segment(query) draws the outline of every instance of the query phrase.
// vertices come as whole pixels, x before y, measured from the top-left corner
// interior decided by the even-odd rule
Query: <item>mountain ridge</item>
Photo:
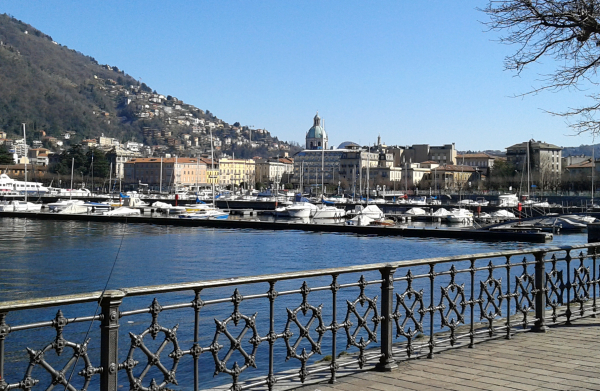
[[[65,133],[72,133],[66,143],[75,144],[87,139],[102,136],[113,137],[122,142],[131,140],[153,145],[164,145],[168,151],[184,155],[196,154],[206,149],[209,143],[208,131],[212,130],[219,146],[218,150],[241,157],[266,156],[273,154],[274,149],[292,151],[298,148],[294,144],[280,141],[264,129],[252,130],[237,123],[231,125],[217,117],[208,110],[202,110],[168,95],[161,95],[115,66],[99,64],[94,58],[57,43],[48,35],[28,24],[5,14],[0,14],[0,128],[10,138],[20,138],[21,123],[28,123],[28,141],[40,136],[42,129],[46,137],[61,139]],[[57,149],[55,145],[45,143],[46,148]]]

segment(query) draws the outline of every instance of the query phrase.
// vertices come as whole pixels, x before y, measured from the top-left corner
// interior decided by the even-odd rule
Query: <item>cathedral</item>
[[[314,118],[314,122],[312,127],[308,131],[306,135],[306,149],[311,150],[316,150],[327,149],[328,145],[328,138],[326,133],[324,127],[321,126],[321,119],[317,113]]]

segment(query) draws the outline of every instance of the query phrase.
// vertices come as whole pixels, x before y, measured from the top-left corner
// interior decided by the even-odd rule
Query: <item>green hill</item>
[[[113,137],[122,142],[128,140],[142,141],[149,145],[168,145],[181,154],[190,153],[185,142],[194,131],[199,141],[194,147],[198,150],[206,147],[209,139],[206,130],[210,124],[216,137],[230,142],[223,142],[222,151],[233,152],[240,157],[251,157],[255,154],[264,156],[272,152],[274,144],[279,148],[283,143],[289,151],[289,143],[281,142],[264,130],[250,134],[247,128],[237,123],[229,125],[212,114],[185,103],[173,97],[158,94],[145,84],[139,82],[116,67],[100,64],[93,58],[54,42],[52,38],[31,26],[4,13],[0,18],[0,130],[6,131],[8,138],[17,138],[21,133],[21,123],[28,123],[28,140],[39,139],[40,131],[45,131],[46,135],[59,138],[68,131],[72,134],[68,143],[74,144],[88,138],[95,138],[103,134],[107,137]]]

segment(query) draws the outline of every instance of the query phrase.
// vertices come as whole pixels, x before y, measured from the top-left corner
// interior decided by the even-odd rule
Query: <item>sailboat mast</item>
[[[214,177],[214,156],[213,143],[212,128],[210,128],[210,133],[211,153],[211,170]],[[215,196],[215,185],[214,180],[211,180],[212,188],[213,207],[216,207]]]
[[[526,158],[527,160],[527,194],[529,198],[530,196],[530,188],[531,190],[530,181],[530,157],[529,153],[530,145],[530,141],[528,141],[527,144]]]
[[[369,180],[370,162],[370,146],[367,153],[367,169],[366,176],[367,174],[366,193],[367,193],[366,198],[366,203],[368,207],[368,203],[370,194]]]
[[[25,153],[25,157],[24,162],[25,162],[24,166],[25,192],[25,197],[24,199],[26,203],[27,201],[28,186],[27,183],[27,166],[28,156],[27,158],[28,153],[27,149],[26,132],[26,127],[25,123],[22,123],[23,127],[24,143],[25,149],[24,147]]]
[[[108,190],[109,194],[111,193],[111,189],[110,188],[112,180],[112,162],[111,162],[109,170],[109,185],[108,183],[109,188]]]
[[[591,197],[592,209],[594,206],[594,181],[595,161],[595,147],[593,143],[592,144],[592,166],[591,185]]]
[[[304,164],[304,159],[301,163],[301,167],[300,182],[300,194],[304,193],[303,192],[303,182]]]
[[[324,141],[325,141],[324,137],[325,133],[325,121],[323,118],[323,124],[322,145],[321,147],[322,151],[322,165],[321,169],[322,183],[322,201],[324,197],[324,154],[325,146]]]
[[[163,172],[163,159],[161,156],[160,165],[159,182],[159,193],[162,194],[162,184],[163,180],[162,176]]]
[[[73,185],[74,166],[74,158],[72,158],[72,162],[71,179],[70,195],[70,199],[72,199]]]

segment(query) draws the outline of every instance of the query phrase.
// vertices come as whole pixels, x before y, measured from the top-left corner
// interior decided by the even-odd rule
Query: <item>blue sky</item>
[[[455,143],[458,150],[502,149],[531,138],[565,146],[576,146],[593,142],[590,136],[574,136],[564,120],[545,113],[542,109],[558,111],[583,104],[585,92],[564,91],[520,98],[511,97],[539,84],[539,74],[554,68],[551,59],[519,76],[503,70],[503,58],[515,49],[495,42],[497,36],[480,23],[487,17],[475,8],[486,4],[482,1],[258,1],[39,1],[2,2],[0,10],[36,27],[60,43],[95,58],[99,63],[115,65],[159,92],[175,96],[202,109],[209,110],[223,120],[266,129],[283,140],[302,142],[316,111],[324,118],[331,146],[350,140],[363,144],[375,142],[379,133],[387,145],[436,144]]]

